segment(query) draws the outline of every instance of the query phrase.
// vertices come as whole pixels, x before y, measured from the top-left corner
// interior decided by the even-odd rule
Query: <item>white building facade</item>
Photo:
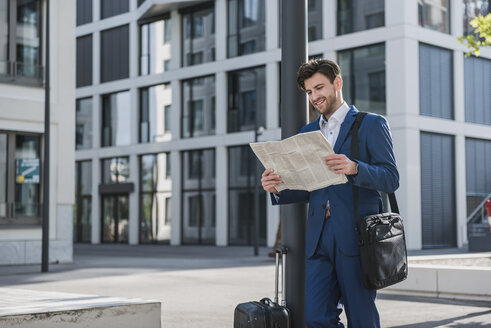
[[[77,0],[76,180],[75,242],[144,244],[149,243],[232,245],[250,245],[253,240],[254,194],[254,157],[247,144],[254,141],[256,127],[265,127],[258,141],[280,140],[281,1],[265,0],[168,1],[162,0]],[[343,71],[345,100],[359,109],[385,114],[391,126],[401,185],[396,194],[405,220],[408,249],[463,247],[467,242],[467,216],[491,191],[491,73],[491,49],[482,49],[481,56],[464,58],[464,49],[456,37],[469,32],[468,21],[478,13],[489,13],[489,1],[470,0],[368,1],[346,0],[330,1],[308,0],[309,56],[335,59]],[[260,244],[271,246],[274,242],[279,219],[279,208],[271,206],[267,195],[260,193]]]
[[[43,194],[44,138],[44,123],[45,101],[44,81],[46,33],[46,0],[1,0],[0,5],[0,265],[41,263],[41,250]],[[75,27],[73,23],[75,15],[75,1],[50,0],[51,82],[50,161],[49,262],[71,262],[73,239],[74,170],[73,163],[75,157],[73,127],[75,120],[74,108],[75,88]]]

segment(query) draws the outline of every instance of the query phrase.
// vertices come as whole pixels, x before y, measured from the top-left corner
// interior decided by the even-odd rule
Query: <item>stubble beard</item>
[[[324,108],[318,108],[318,107],[314,105],[314,107],[318,113],[322,115],[327,119],[336,111],[338,106],[337,107],[338,97],[336,92],[334,96],[328,97],[324,97],[325,99],[325,103],[323,107]]]

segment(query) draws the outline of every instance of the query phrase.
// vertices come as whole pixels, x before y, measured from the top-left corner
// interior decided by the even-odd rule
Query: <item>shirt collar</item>
[[[350,109],[346,102],[343,102],[341,106],[331,115],[330,119],[333,119],[339,123],[342,123]],[[322,114],[320,118],[319,124],[322,129],[322,126],[328,122]]]

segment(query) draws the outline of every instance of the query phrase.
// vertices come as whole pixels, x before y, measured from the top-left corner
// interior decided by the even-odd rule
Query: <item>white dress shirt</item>
[[[338,137],[341,125],[344,121],[345,117],[350,109],[346,102],[343,102],[341,106],[334,112],[327,121],[322,114],[319,122],[319,126],[320,130],[327,140],[333,149],[335,144]]]

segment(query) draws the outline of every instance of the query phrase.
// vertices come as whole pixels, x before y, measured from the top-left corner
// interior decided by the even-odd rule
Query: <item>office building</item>
[[[77,54],[76,103],[76,197],[75,242],[144,244],[151,243],[229,245],[249,245],[253,242],[254,186],[258,179],[255,175],[254,157],[247,144],[254,141],[257,127],[265,128],[258,140],[280,140],[281,70],[281,0],[168,1],[164,0],[77,0],[76,50]],[[467,217],[491,190],[491,73],[491,49],[482,49],[480,57],[464,57],[465,47],[456,40],[459,35],[472,32],[468,21],[477,14],[489,12],[489,1],[469,0],[420,0],[398,1],[370,0],[310,0],[308,4],[309,57],[323,57],[338,60],[343,72],[345,100],[359,109],[384,114],[391,125],[401,186],[396,193],[406,226],[407,244],[410,249],[459,247],[467,243]],[[274,242],[280,213],[279,208],[271,206],[267,194],[260,192],[260,244],[271,246]]]
[[[41,248],[43,201],[43,177],[45,140],[44,133],[45,93],[44,82],[46,63],[46,0],[0,0],[0,265],[41,263]],[[50,0],[50,83],[51,87],[50,116],[50,147],[49,262],[72,262],[74,185],[75,136],[72,131],[75,121],[75,27],[75,1]]]

